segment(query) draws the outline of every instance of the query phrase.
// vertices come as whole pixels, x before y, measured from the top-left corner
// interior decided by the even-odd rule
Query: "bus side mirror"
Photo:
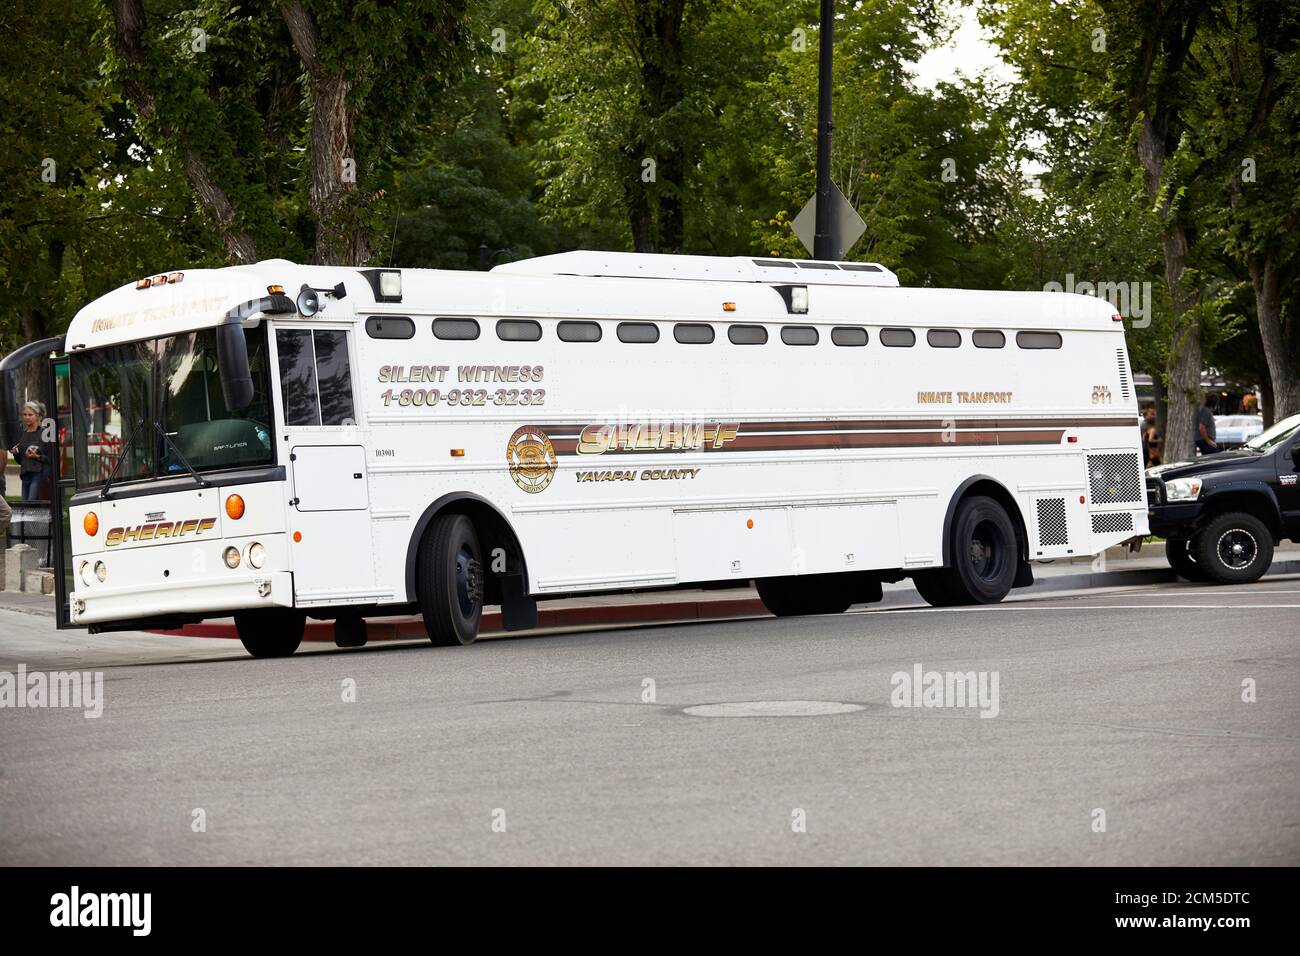
[[[253,399],[254,389],[249,365],[245,335],[241,324],[237,322],[228,322],[217,326],[217,357],[224,402],[228,411],[233,412],[247,408]]]

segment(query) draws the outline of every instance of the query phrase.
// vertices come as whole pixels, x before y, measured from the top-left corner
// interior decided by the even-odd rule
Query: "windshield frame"
[[[1287,437],[1300,429],[1300,413],[1276,422],[1256,436],[1246,442],[1243,446],[1257,452],[1266,453],[1284,443]]]
[[[72,353],[68,369],[73,400],[71,436],[74,448],[73,475],[78,492],[103,488],[108,474],[92,475],[87,438],[89,414],[82,399],[87,396],[81,381],[87,369],[99,357],[117,351],[148,355],[150,363],[147,417],[135,435],[131,453],[133,459],[147,458],[148,468],[121,472],[112,480],[112,488],[140,485],[163,480],[190,477],[187,468],[164,470],[170,457],[167,441],[155,423],[171,428],[172,422],[163,422],[162,415],[174,413],[170,400],[164,394],[171,376],[163,371],[167,356],[176,355],[176,343],[188,340],[194,344],[205,331],[215,333],[215,327],[207,327]],[[277,414],[266,321],[243,327],[250,357],[261,351],[261,370],[251,370],[255,388],[265,396],[266,428],[269,438],[269,450],[261,460],[217,465],[194,464],[194,470],[204,477],[230,471],[271,468],[278,466],[278,451],[275,440]],[[121,423],[122,434],[116,437],[120,447],[124,447],[134,423],[123,419]],[[244,418],[235,412],[232,418]],[[219,390],[215,401],[221,402]]]

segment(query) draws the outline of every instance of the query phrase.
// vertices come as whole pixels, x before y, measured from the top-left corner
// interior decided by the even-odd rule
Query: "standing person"
[[[1216,438],[1216,429],[1214,413],[1216,406],[1216,396],[1212,393],[1206,395],[1204,405],[1198,410],[1196,424],[1196,449],[1202,454],[1212,454],[1219,451]]]
[[[1148,405],[1144,411],[1144,419],[1142,427],[1143,442],[1146,458],[1146,465],[1149,467],[1161,464],[1162,458],[1160,450],[1160,438],[1157,428],[1156,409],[1154,405]]]
[[[0,547],[8,547],[7,535],[9,527],[12,521],[12,510],[4,494],[0,493]]]
[[[22,498],[25,502],[38,500],[41,480],[45,472],[45,446],[40,434],[40,424],[44,416],[44,406],[38,401],[28,401],[23,405],[20,413],[23,429],[17,444],[10,450],[20,465],[20,477],[22,485]]]

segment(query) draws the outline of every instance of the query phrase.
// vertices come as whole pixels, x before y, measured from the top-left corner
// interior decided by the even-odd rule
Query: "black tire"
[[[1000,602],[1009,592],[1015,580],[1019,555],[1014,525],[1003,507],[994,499],[984,496],[974,496],[961,500],[952,523],[950,548],[951,566],[917,574],[923,583],[917,589],[927,601],[935,606],[957,606]]]
[[[1193,555],[1199,568],[1214,582],[1229,584],[1251,583],[1262,577],[1272,563],[1274,547],[1272,533],[1262,521],[1251,514],[1240,512],[1230,512],[1215,517],[1209,521],[1193,541]]]
[[[245,648],[252,657],[261,658],[286,657],[292,655],[300,645],[305,630],[306,612],[292,608],[277,607],[235,612],[234,619],[237,632]]]
[[[1166,557],[1172,569],[1181,577],[1189,581],[1198,583],[1210,581],[1210,577],[1197,563],[1193,550],[1193,540],[1184,538],[1171,538],[1166,540]]]
[[[957,596],[950,592],[947,578],[945,573],[950,569],[937,568],[917,572],[912,575],[913,585],[922,599],[932,607],[947,607],[959,604]]]
[[[843,613],[855,602],[853,585],[857,576],[849,574],[816,574],[760,579],[756,582],[758,594],[768,611],[777,617]]]
[[[421,541],[417,567],[417,595],[429,640],[436,646],[470,645],[477,637],[483,604],[484,571],[480,546],[473,524],[468,517],[458,514],[444,514],[435,518]]]

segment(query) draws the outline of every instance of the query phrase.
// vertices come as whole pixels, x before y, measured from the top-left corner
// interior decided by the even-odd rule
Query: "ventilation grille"
[[[1131,401],[1132,395],[1129,372],[1126,360],[1124,349],[1116,349],[1117,361],[1117,365],[1122,399],[1126,402]]]
[[[1069,544],[1064,498],[1046,498],[1037,500],[1038,531],[1040,547],[1049,547],[1064,546]]]
[[[1087,462],[1092,501],[1095,504],[1128,503],[1140,503],[1144,501],[1142,490],[1142,476],[1138,454],[1101,454],[1088,456]]]
[[[1133,531],[1132,513],[1122,512],[1111,512],[1107,513],[1093,514],[1091,518],[1092,530],[1094,534],[1106,534]]]

